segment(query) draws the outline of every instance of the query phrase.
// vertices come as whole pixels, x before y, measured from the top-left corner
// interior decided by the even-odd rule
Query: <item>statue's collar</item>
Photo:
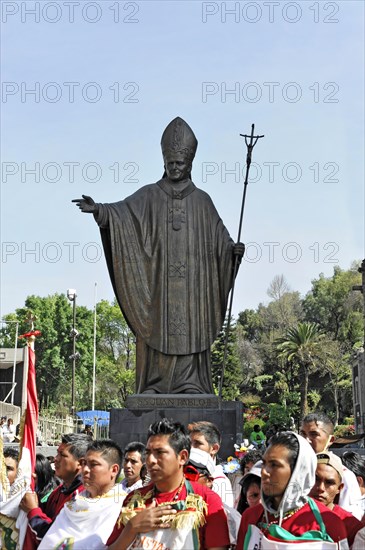
[[[196,189],[195,185],[194,185],[190,179],[185,180],[175,184],[170,183],[170,181],[166,178],[164,178],[157,183],[164,192],[174,199],[180,200],[184,198]]]

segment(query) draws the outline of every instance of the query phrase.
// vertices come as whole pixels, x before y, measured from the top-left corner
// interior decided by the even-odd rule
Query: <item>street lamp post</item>
[[[71,414],[74,419],[76,411],[75,400],[75,385],[76,363],[76,359],[80,356],[76,351],[76,339],[78,335],[78,331],[76,329],[76,299],[77,295],[75,289],[67,289],[67,298],[72,302],[73,306],[73,324],[72,329],[70,333],[70,338],[72,338],[72,354],[69,359],[72,359],[72,384],[71,395],[72,393],[71,402]]]

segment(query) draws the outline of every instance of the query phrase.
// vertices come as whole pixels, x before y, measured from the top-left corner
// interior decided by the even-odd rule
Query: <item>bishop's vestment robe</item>
[[[232,283],[233,259],[233,243],[208,194],[196,187],[189,179],[173,184],[166,177],[154,184],[147,185],[120,202],[109,204],[98,204],[98,211],[95,218],[100,227],[105,255],[115,294],[122,311],[137,340],[136,357],[137,393],[213,393],[210,364],[210,347],[221,329],[224,319],[229,291]]]

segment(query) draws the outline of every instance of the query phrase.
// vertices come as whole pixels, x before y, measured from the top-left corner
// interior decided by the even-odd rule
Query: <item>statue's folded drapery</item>
[[[233,243],[209,196],[188,180],[173,184],[166,178],[156,183],[145,186],[123,201],[111,204],[98,204],[98,211],[95,218],[100,227],[106,259],[115,294],[126,319],[137,338],[137,392],[150,391],[160,393],[213,393],[210,368],[210,347],[222,327],[230,288],[232,283]]]

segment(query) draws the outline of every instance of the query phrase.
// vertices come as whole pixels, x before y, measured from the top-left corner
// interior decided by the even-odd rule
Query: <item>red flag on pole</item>
[[[36,385],[35,359],[34,344],[34,338],[36,335],[40,334],[39,331],[33,331],[33,333],[27,333],[26,337],[33,336],[28,341],[28,366],[27,389],[27,402],[21,447],[20,468],[23,469],[25,476],[28,472],[27,471],[30,466],[30,486],[33,491],[34,489],[34,479],[31,475],[35,468],[36,456],[36,436],[38,421],[38,405]],[[37,332],[38,334],[33,334]]]
[[[11,549],[19,548],[22,549],[27,529],[28,522],[26,513],[19,509],[19,504],[25,491],[30,490],[34,490],[34,480],[32,474],[34,470],[36,459],[36,436],[38,420],[38,406],[36,384],[34,342],[36,337],[40,335],[40,331],[33,330],[19,337],[20,338],[27,338],[28,354],[27,399],[27,403],[20,445],[21,450],[17,476],[14,482],[11,486],[9,494],[6,497],[6,502],[1,502],[0,523],[0,530],[3,547]]]

